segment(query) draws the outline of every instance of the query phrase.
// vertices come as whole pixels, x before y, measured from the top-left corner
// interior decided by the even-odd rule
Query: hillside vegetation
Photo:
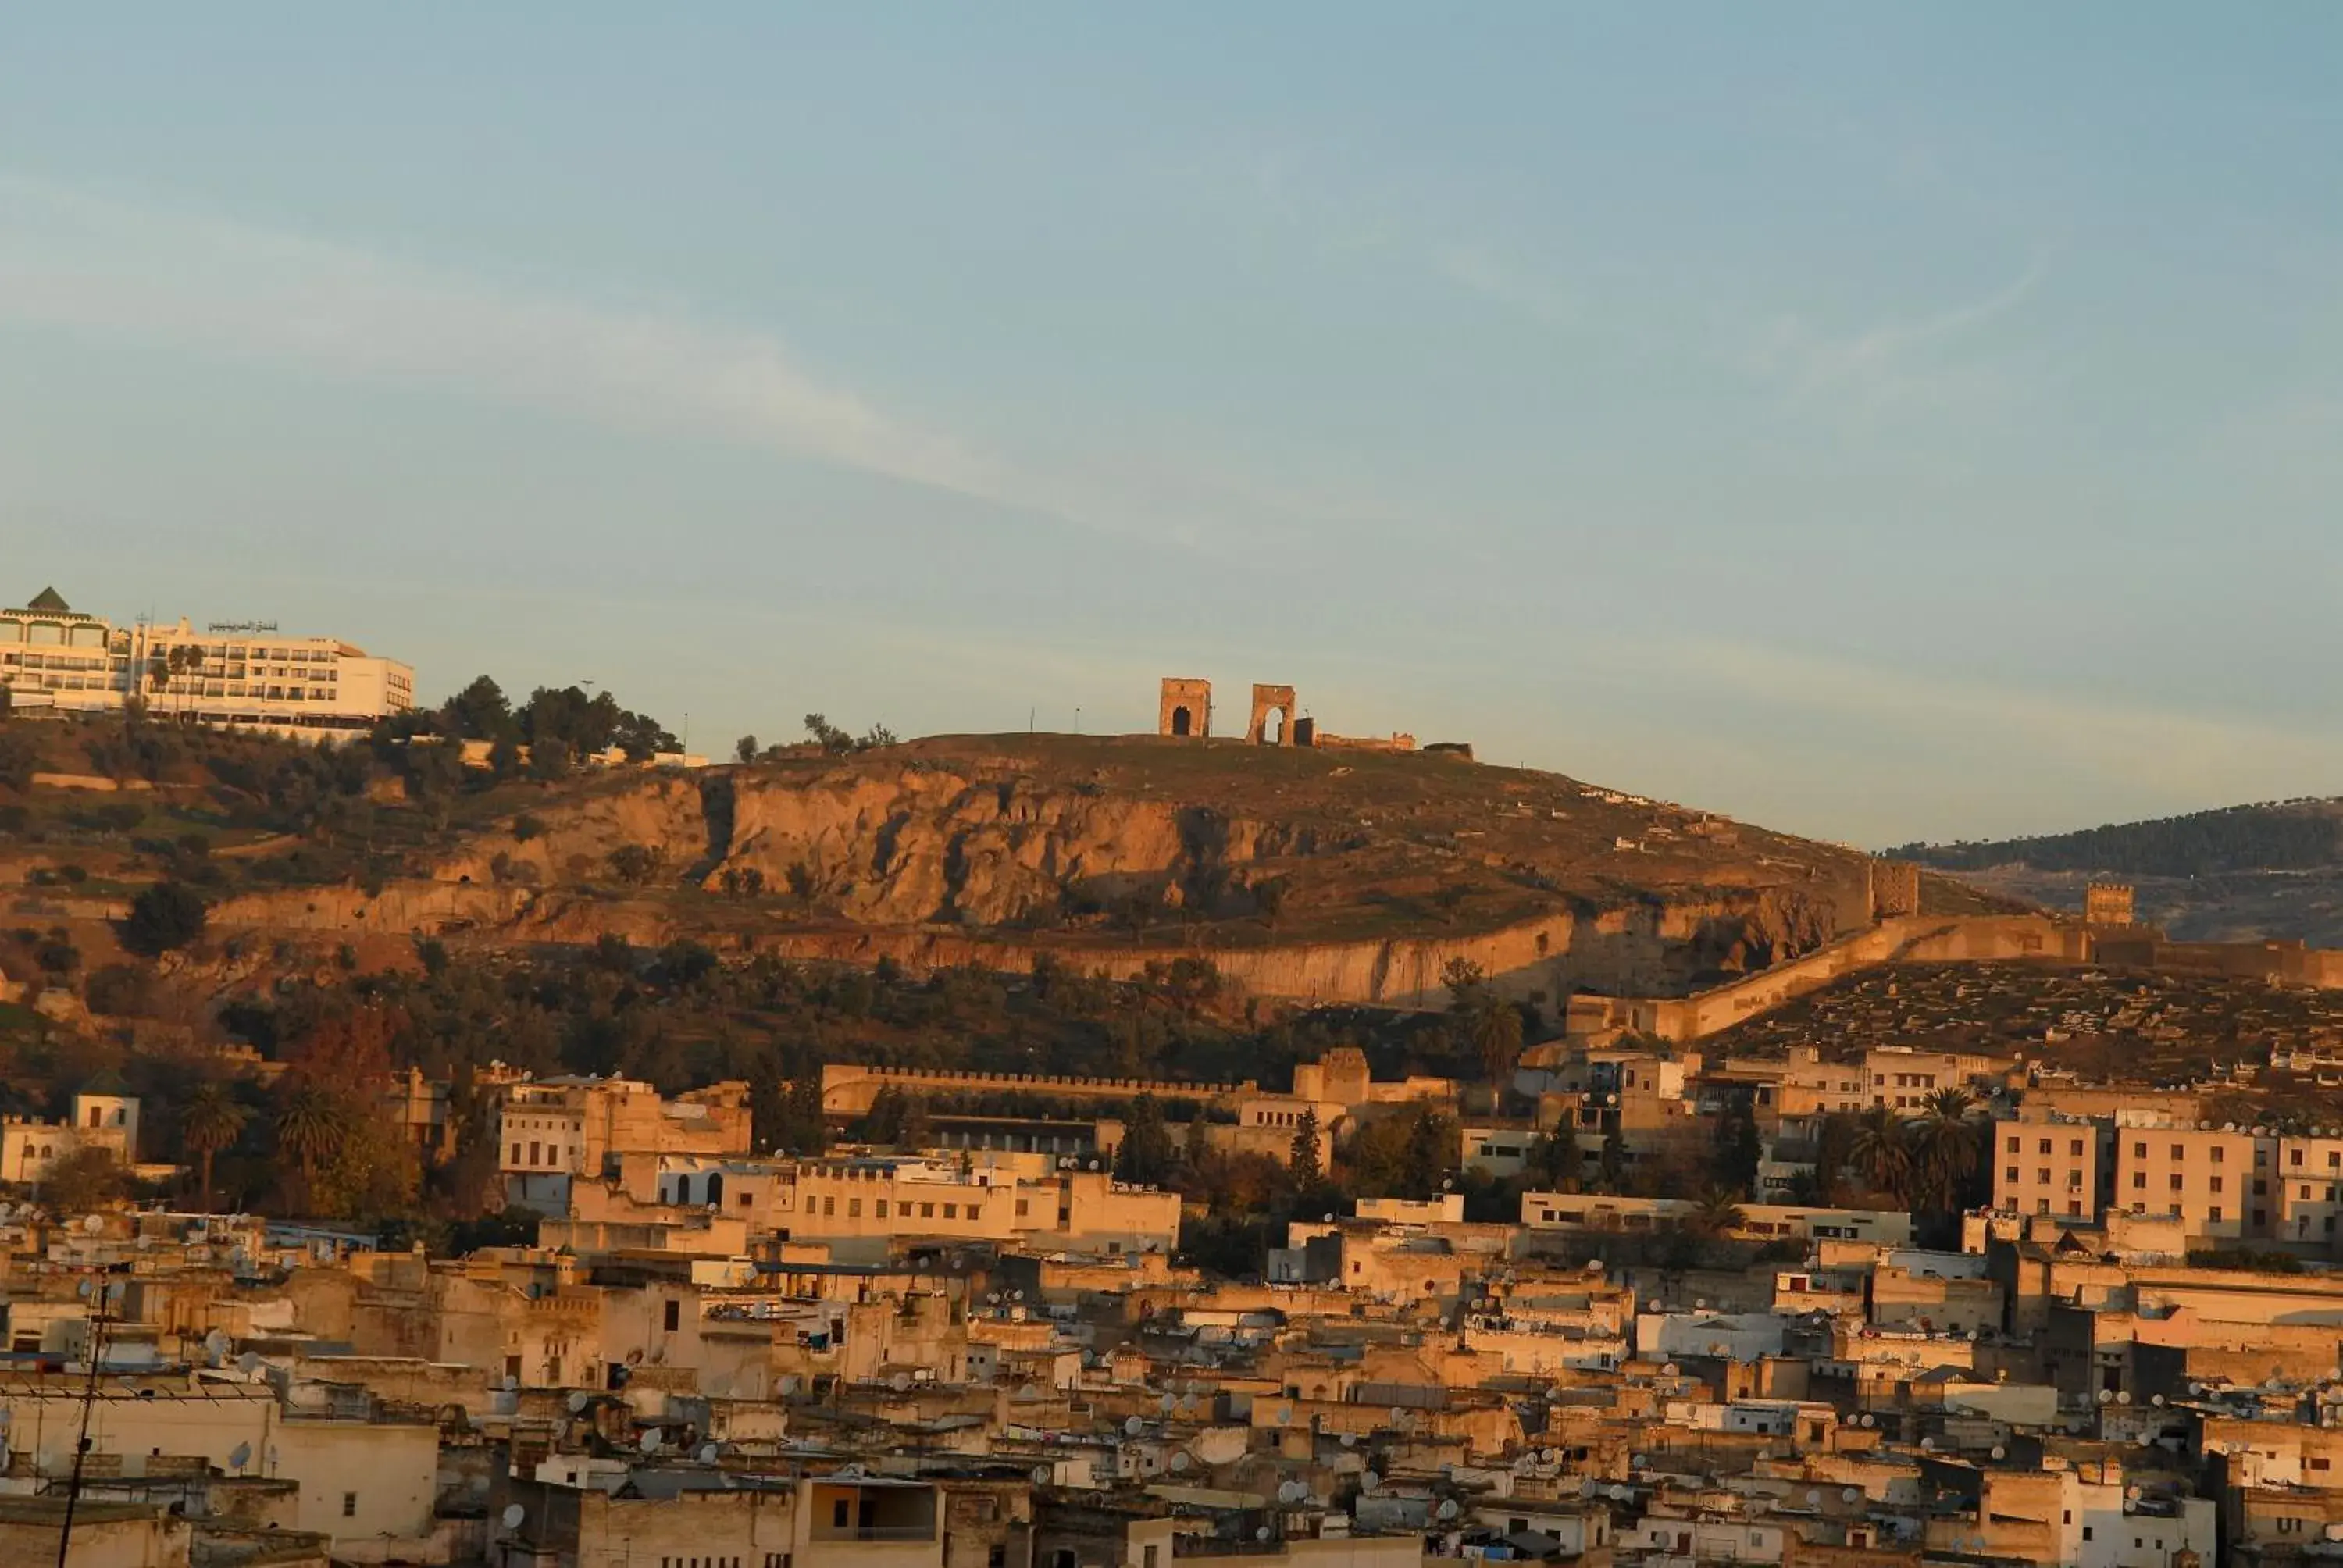
[[[2241,806],[2045,836],[1943,845],[1909,844],[1889,853],[1946,871],[1971,872],[2009,866],[2050,872],[2097,871],[2136,877],[2188,877],[2251,870],[2303,869],[2343,864],[2343,807],[2329,799],[2307,799],[2280,803]]]
[[[2112,879],[2134,884],[2139,916],[2181,940],[2296,940],[2316,946],[2343,946],[2343,799],[2305,799],[2236,807],[2038,837],[1939,845],[1910,844],[1890,853],[1960,877],[1981,890],[2056,909],[2080,910],[2089,882]]]

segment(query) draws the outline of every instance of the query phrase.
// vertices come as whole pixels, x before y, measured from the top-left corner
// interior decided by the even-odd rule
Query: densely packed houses
[[[757,1154],[737,1085],[672,1099],[624,1079],[499,1081],[497,1152],[509,1198],[538,1216],[535,1241],[437,1259],[328,1228],[126,1207],[58,1213],[11,1160],[0,1397],[0,1562],[47,1561],[72,1493],[77,1563],[493,1563],[501,1568],[1197,1568],[1272,1558],[1314,1568],[1419,1568],[1427,1557],[1675,1568],[1707,1563],[1836,1568],[2056,1563],[2067,1568],[2187,1568],[2343,1554],[2343,1275],[2330,1273],[2343,1131],[2207,1123],[2204,1090],[2042,1079],[2016,1059],[1895,1049],[1718,1060],[1620,1040],[1539,1048],[1513,1086],[1535,1118],[1459,1117],[1445,1189],[1295,1219],[1250,1275],[1206,1274],[1181,1251],[1183,1200],[1112,1174],[1113,1119],[939,1118],[924,1147],[843,1147],[811,1160]],[[1969,1128],[1995,1198],[1962,1215],[1810,1190],[1832,1129],[1926,1116]],[[1299,1104],[1330,1136],[1461,1092],[1446,1081],[1371,1083],[1352,1053],[1322,1063],[1282,1097],[1232,1085],[1213,1135],[1245,1149]],[[1745,1122],[1772,1202],[1625,1194],[1604,1169],[1729,1139]],[[45,1136],[137,1156],[136,1103],[94,1096]],[[389,1109],[423,1138],[444,1135],[431,1086],[410,1074]],[[1494,1173],[1516,1180],[1515,1212],[1472,1215],[1464,1191]]]

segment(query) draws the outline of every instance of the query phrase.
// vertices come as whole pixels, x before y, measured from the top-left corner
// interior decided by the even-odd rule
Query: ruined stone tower
[[[1168,737],[1205,738],[1211,734],[1212,691],[1209,680],[1166,677],[1161,682],[1158,734]]]
[[[1298,743],[1295,729],[1295,693],[1292,686],[1254,683],[1252,689],[1252,712],[1245,739],[1256,744],[1289,745]],[[1272,737],[1268,727],[1273,715],[1277,722],[1275,735]]]
[[[2084,915],[2086,924],[2091,926],[2130,926],[2136,923],[2135,890],[2131,885],[2117,883],[2092,883],[2087,887]]]

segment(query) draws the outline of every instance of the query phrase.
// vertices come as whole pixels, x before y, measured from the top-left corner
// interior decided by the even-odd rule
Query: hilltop
[[[1911,844],[1889,853],[1961,877],[1981,889],[2053,908],[2080,910],[2086,887],[2093,880],[2119,879],[2135,885],[2139,916],[2183,940],[2298,939],[2321,947],[2343,945],[2343,799],[2306,799],[2247,805],[2043,836],[1941,845]]]
[[[34,789],[0,857],[28,882],[78,869],[77,891],[118,898],[156,877],[201,872],[219,927],[325,932],[389,947],[422,929],[478,948],[620,936],[647,945],[689,938],[729,952],[1025,969],[1043,953],[1110,973],[1202,955],[1261,993],[1350,1001],[1413,999],[1437,991],[1443,965],[1459,956],[1558,1001],[1574,988],[1671,993],[1795,956],[1870,919],[1869,856],[1544,772],[1479,765],[1449,755],[1284,748],[1141,736],[943,736],[838,755],[804,750],[691,771],[627,769],[548,779],[450,775],[431,749],[387,746],[333,754],[176,732],[149,789],[105,797]],[[31,726],[51,766],[105,743],[116,726]],[[1928,912],[1968,912],[1991,906],[1949,878],[1924,880]]]

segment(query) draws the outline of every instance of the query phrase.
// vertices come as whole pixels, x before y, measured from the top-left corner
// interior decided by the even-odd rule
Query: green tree
[[[61,1218],[86,1213],[105,1207],[122,1197],[127,1185],[125,1171],[111,1151],[96,1146],[80,1147],[55,1161],[42,1185],[43,1195],[50,1210]]]
[[[825,754],[836,756],[850,753],[855,748],[853,738],[846,731],[830,723],[822,713],[813,712],[806,715],[803,722],[807,732]]]
[[[1703,1237],[1718,1237],[1740,1228],[1745,1219],[1740,1204],[1740,1195],[1725,1188],[1716,1187],[1709,1190],[1695,1200],[1696,1207],[1685,1221],[1687,1229]]]
[[[1881,1106],[1869,1109],[1857,1117],[1848,1161],[1873,1191],[1908,1201],[1915,1169],[1910,1144],[1902,1121],[1891,1108]]]
[[[756,760],[759,749],[757,739],[753,734],[744,734],[736,740],[734,750],[735,759],[739,763],[745,765],[752,763]]]
[[[181,1142],[197,1158],[200,1191],[206,1212],[210,1211],[213,1197],[213,1172],[216,1155],[234,1146],[243,1131],[248,1114],[222,1083],[208,1081],[198,1085],[188,1097],[180,1115]]]
[[[1923,1113],[1906,1129],[1912,1169],[1910,1181],[1915,1207],[1939,1211],[1956,1207],[1962,1187],[1978,1164],[1979,1148],[1970,1114],[1974,1102],[1966,1089],[1947,1086],[1927,1096]]]
[[[1116,1159],[1115,1173],[1124,1181],[1141,1185],[1159,1185],[1169,1180],[1174,1165],[1174,1151],[1161,1107],[1151,1094],[1141,1094],[1133,1103]]]
[[[314,1200],[318,1170],[339,1152],[348,1135],[348,1120],[343,1101],[317,1085],[304,1083],[294,1086],[281,1100],[275,1117],[274,1128],[278,1151],[294,1161],[301,1177],[301,1200],[305,1204]]]
[[[1751,1104],[1746,1097],[1737,1097],[1722,1115],[1712,1161],[1712,1175],[1716,1187],[1745,1195],[1754,1193],[1763,1153],[1763,1143]]]
[[[1290,1146],[1288,1166],[1298,1184],[1306,1187],[1315,1182],[1321,1176],[1322,1167],[1320,1127],[1314,1109],[1305,1109]]]
[[[197,891],[183,883],[167,879],[142,890],[134,899],[127,917],[121,923],[119,935],[125,948],[150,958],[188,946],[201,935],[207,919],[207,904]]]

